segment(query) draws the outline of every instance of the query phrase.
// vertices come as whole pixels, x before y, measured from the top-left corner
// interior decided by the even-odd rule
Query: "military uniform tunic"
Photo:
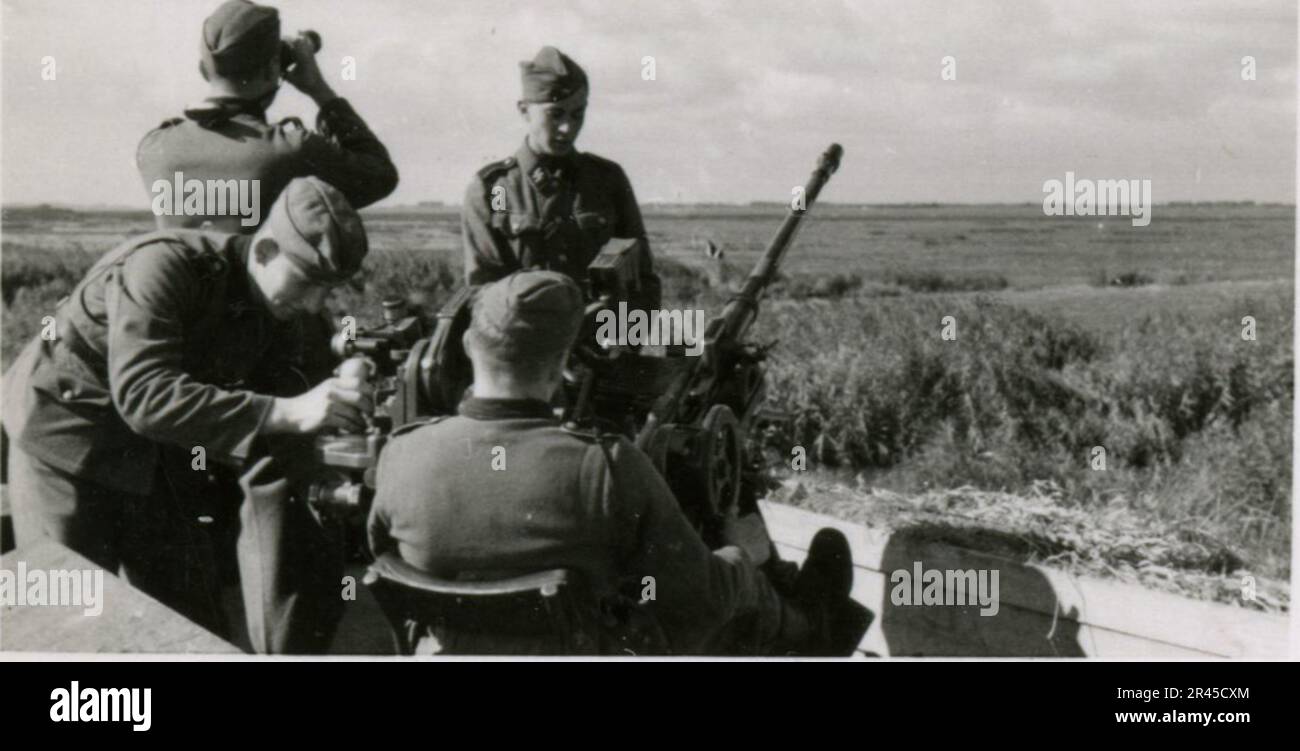
[[[655,274],[641,214],[629,180],[619,164],[589,153],[576,153],[566,157],[538,156],[525,142],[514,156],[491,164],[479,171],[469,186],[464,201],[462,224],[466,278],[469,284],[484,284],[522,269],[541,269],[561,272],[582,283],[586,278],[586,268],[606,242],[613,238],[638,238],[643,241],[640,268],[644,308],[656,308],[660,298],[660,281]]]
[[[260,202],[263,217],[288,182],[297,176],[316,176],[341,190],[355,209],[370,205],[390,194],[398,184],[398,173],[384,146],[345,99],[335,98],[319,108],[316,131],[307,130],[296,117],[271,125],[258,103],[227,98],[208,100],[208,106],[187,111],[185,118],[172,118],[146,135],[138,147],[137,162],[146,190],[152,194],[155,180],[174,181],[175,173],[181,172],[185,180],[259,180]],[[185,216],[174,206],[174,214],[157,216],[159,227],[197,227],[210,220],[214,228],[230,232],[250,232],[235,215]]]
[[[9,499],[19,546],[47,536],[68,546],[206,628],[223,635],[227,627],[219,599],[220,581],[212,539],[196,524],[198,515],[219,512],[207,503],[206,473],[193,471],[198,446],[208,469],[247,458],[273,399],[252,389],[277,370],[283,328],[252,295],[245,265],[250,237],[175,229],[135,238],[104,255],[54,312],[54,340],[32,339],[4,376],[4,427],[14,442],[9,451]],[[294,572],[247,578],[282,599],[279,590],[293,590],[304,577]],[[264,617],[256,604],[247,611],[251,623]],[[272,643],[258,632],[254,645]],[[246,503],[245,516],[257,510]]]
[[[250,239],[244,236],[180,230],[140,236],[105,254],[55,311],[55,341],[37,338],[30,342],[5,376],[5,426],[19,448],[38,459],[71,474],[124,492],[151,493],[161,443],[204,448],[209,461],[244,458],[273,398],[248,390],[248,384],[274,369],[277,333],[282,328],[253,297],[245,265]]]
[[[560,427],[543,401],[468,398],[461,403],[458,416],[408,428],[392,437],[380,456],[376,496],[368,524],[371,549],[377,555],[392,551],[411,564],[441,578],[471,580],[502,579],[559,567],[577,570],[598,595],[630,587],[639,592],[645,576],[655,577],[656,597],[648,605],[676,653],[697,652],[735,616],[757,614],[760,632],[770,638],[780,627],[781,602],[769,583],[738,547],[710,552],[682,513],[670,490],[645,455],[623,438],[571,432]]]

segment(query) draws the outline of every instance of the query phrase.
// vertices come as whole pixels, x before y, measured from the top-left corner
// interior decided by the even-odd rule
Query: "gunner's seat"
[[[391,627],[398,654],[491,655],[534,655],[665,654],[666,642],[654,619],[635,603],[611,599],[598,600],[591,596],[575,571],[554,569],[507,579],[488,581],[455,581],[433,577],[390,552],[380,555],[368,570],[363,581],[376,598]]]

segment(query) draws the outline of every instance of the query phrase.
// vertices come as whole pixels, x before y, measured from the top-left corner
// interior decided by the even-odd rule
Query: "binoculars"
[[[282,71],[286,70],[296,64],[297,59],[292,47],[294,39],[286,39],[282,41],[280,48],[280,66]],[[322,41],[320,36],[317,32],[310,30],[300,32],[300,37],[305,37],[311,45],[313,53],[318,53],[322,47]]]

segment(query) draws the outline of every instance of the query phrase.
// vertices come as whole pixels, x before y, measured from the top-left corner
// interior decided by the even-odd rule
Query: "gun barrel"
[[[763,291],[776,277],[782,257],[792,242],[799,224],[839,165],[843,152],[841,145],[832,144],[824,153],[804,188],[802,205],[793,201],[788,215],[740,291],[728,301],[720,316],[712,320],[705,332],[705,340],[720,344],[739,342],[757,315],[758,303]],[[637,445],[645,450],[661,426],[703,417],[703,409],[715,403],[718,387],[731,374],[724,371],[732,360],[726,353],[727,347],[706,346],[703,359],[684,376],[678,378],[660,397],[637,437]],[[748,412],[748,405],[737,413]]]
[[[758,263],[748,276],[741,290],[728,303],[723,313],[727,334],[737,338],[747,330],[757,313],[757,304],[765,288],[774,281],[785,253],[791,245],[804,216],[810,210],[824,186],[838,168],[843,154],[843,148],[838,144],[832,144],[821,157],[817,166],[803,187],[802,203],[793,199],[787,216],[764,252]]]

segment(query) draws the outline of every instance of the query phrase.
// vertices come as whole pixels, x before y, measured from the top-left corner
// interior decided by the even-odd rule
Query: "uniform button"
[[[74,394],[72,390],[64,390],[61,395],[62,399],[65,401],[69,401],[73,399]]]

